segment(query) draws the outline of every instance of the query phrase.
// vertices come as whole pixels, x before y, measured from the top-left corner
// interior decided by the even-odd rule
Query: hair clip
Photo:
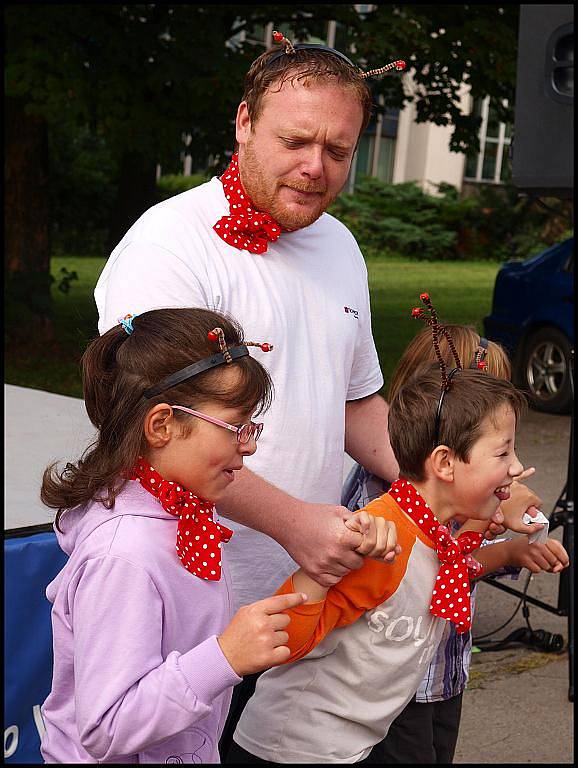
[[[322,44],[317,44],[299,43],[294,45],[291,41],[280,32],[275,30],[272,34],[273,41],[277,44],[284,45],[284,51],[279,51],[269,58],[267,62],[267,66],[274,62],[284,54],[294,54],[300,50],[318,50],[328,52],[342,59],[358,71],[362,79],[383,74],[394,69],[398,71],[403,71],[406,67],[406,62],[403,60],[397,60],[388,64],[383,67],[364,72],[358,67],[346,56],[338,50]]]
[[[472,361],[469,367],[474,369],[487,370],[487,363],[486,358],[488,351],[488,340],[484,337],[480,337],[479,342]]]
[[[134,329],[132,324],[134,319],[139,315],[127,314],[122,318],[118,318],[118,322],[129,336],[133,333]]]

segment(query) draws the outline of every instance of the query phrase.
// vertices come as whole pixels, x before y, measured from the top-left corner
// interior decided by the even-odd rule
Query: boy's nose
[[[514,461],[510,467],[509,472],[510,476],[515,477],[523,472],[524,470],[523,466],[516,455],[514,453]]]

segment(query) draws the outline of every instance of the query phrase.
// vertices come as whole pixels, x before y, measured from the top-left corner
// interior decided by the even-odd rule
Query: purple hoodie
[[[41,748],[45,763],[219,763],[218,741],[228,710],[233,686],[241,681],[222,653],[217,638],[232,618],[231,582],[225,561],[220,582],[205,581],[192,575],[180,564],[175,548],[178,519],[163,510],[159,502],[136,481],[128,481],[111,511],[97,502],[70,511],[62,520],[63,535],[56,531],[60,546],[70,556],[67,564],[45,591],[51,603],[54,652],[53,687],[41,710],[46,728]]]

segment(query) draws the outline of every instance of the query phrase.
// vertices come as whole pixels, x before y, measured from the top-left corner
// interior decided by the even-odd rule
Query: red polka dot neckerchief
[[[228,244],[240,250],[246,250],[252,253],[261,254],[267,252],[268,242],[275,242],[283,231],[281,227],[269,214],[258,211],[254,208],[242,185],[238,165],[238,153],[234,153],[230,165],[220,178],[230,207],[230,215],[223,216],[213,227],[214,231]]]
[[[213,520],[215,509],[213,502],[201,499],[175,482],[166,480],[140,456],[137,464],[127,476],[131,480],[138,480],[147,491],[157,498],[165,511],[179,518],[177,533],[176,550],[182,564],[191,574],[206,580],[218,581],[221,576],[221,542],[228,542],[234,532]]]
[[[401,508],[412,520],[433,542],[441,565],[433,588],[430,610],[432,614],[456,624],[456,633],[461,634],[468,631],[471,625],[470,580],[481,573],[483,566],[469,553],[480,546],[483,539],[483,534],[469,531],[463,533],[456,538],[452,536],[447,526],[440,524],[430,507],[408,480],[400,478],[392,484],[388,492]]]

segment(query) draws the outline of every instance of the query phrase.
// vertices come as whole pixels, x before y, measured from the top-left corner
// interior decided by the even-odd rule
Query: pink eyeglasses
[[[258,440],[263,430],[263,423],[256,423],[252,422],[237,427],[220,420],[184,406],[176,405],[170,405],[174,409],[179,410],[221,427],[225,428],[236,433],[238,443],[243,444],[248,443],[251,438]]]

